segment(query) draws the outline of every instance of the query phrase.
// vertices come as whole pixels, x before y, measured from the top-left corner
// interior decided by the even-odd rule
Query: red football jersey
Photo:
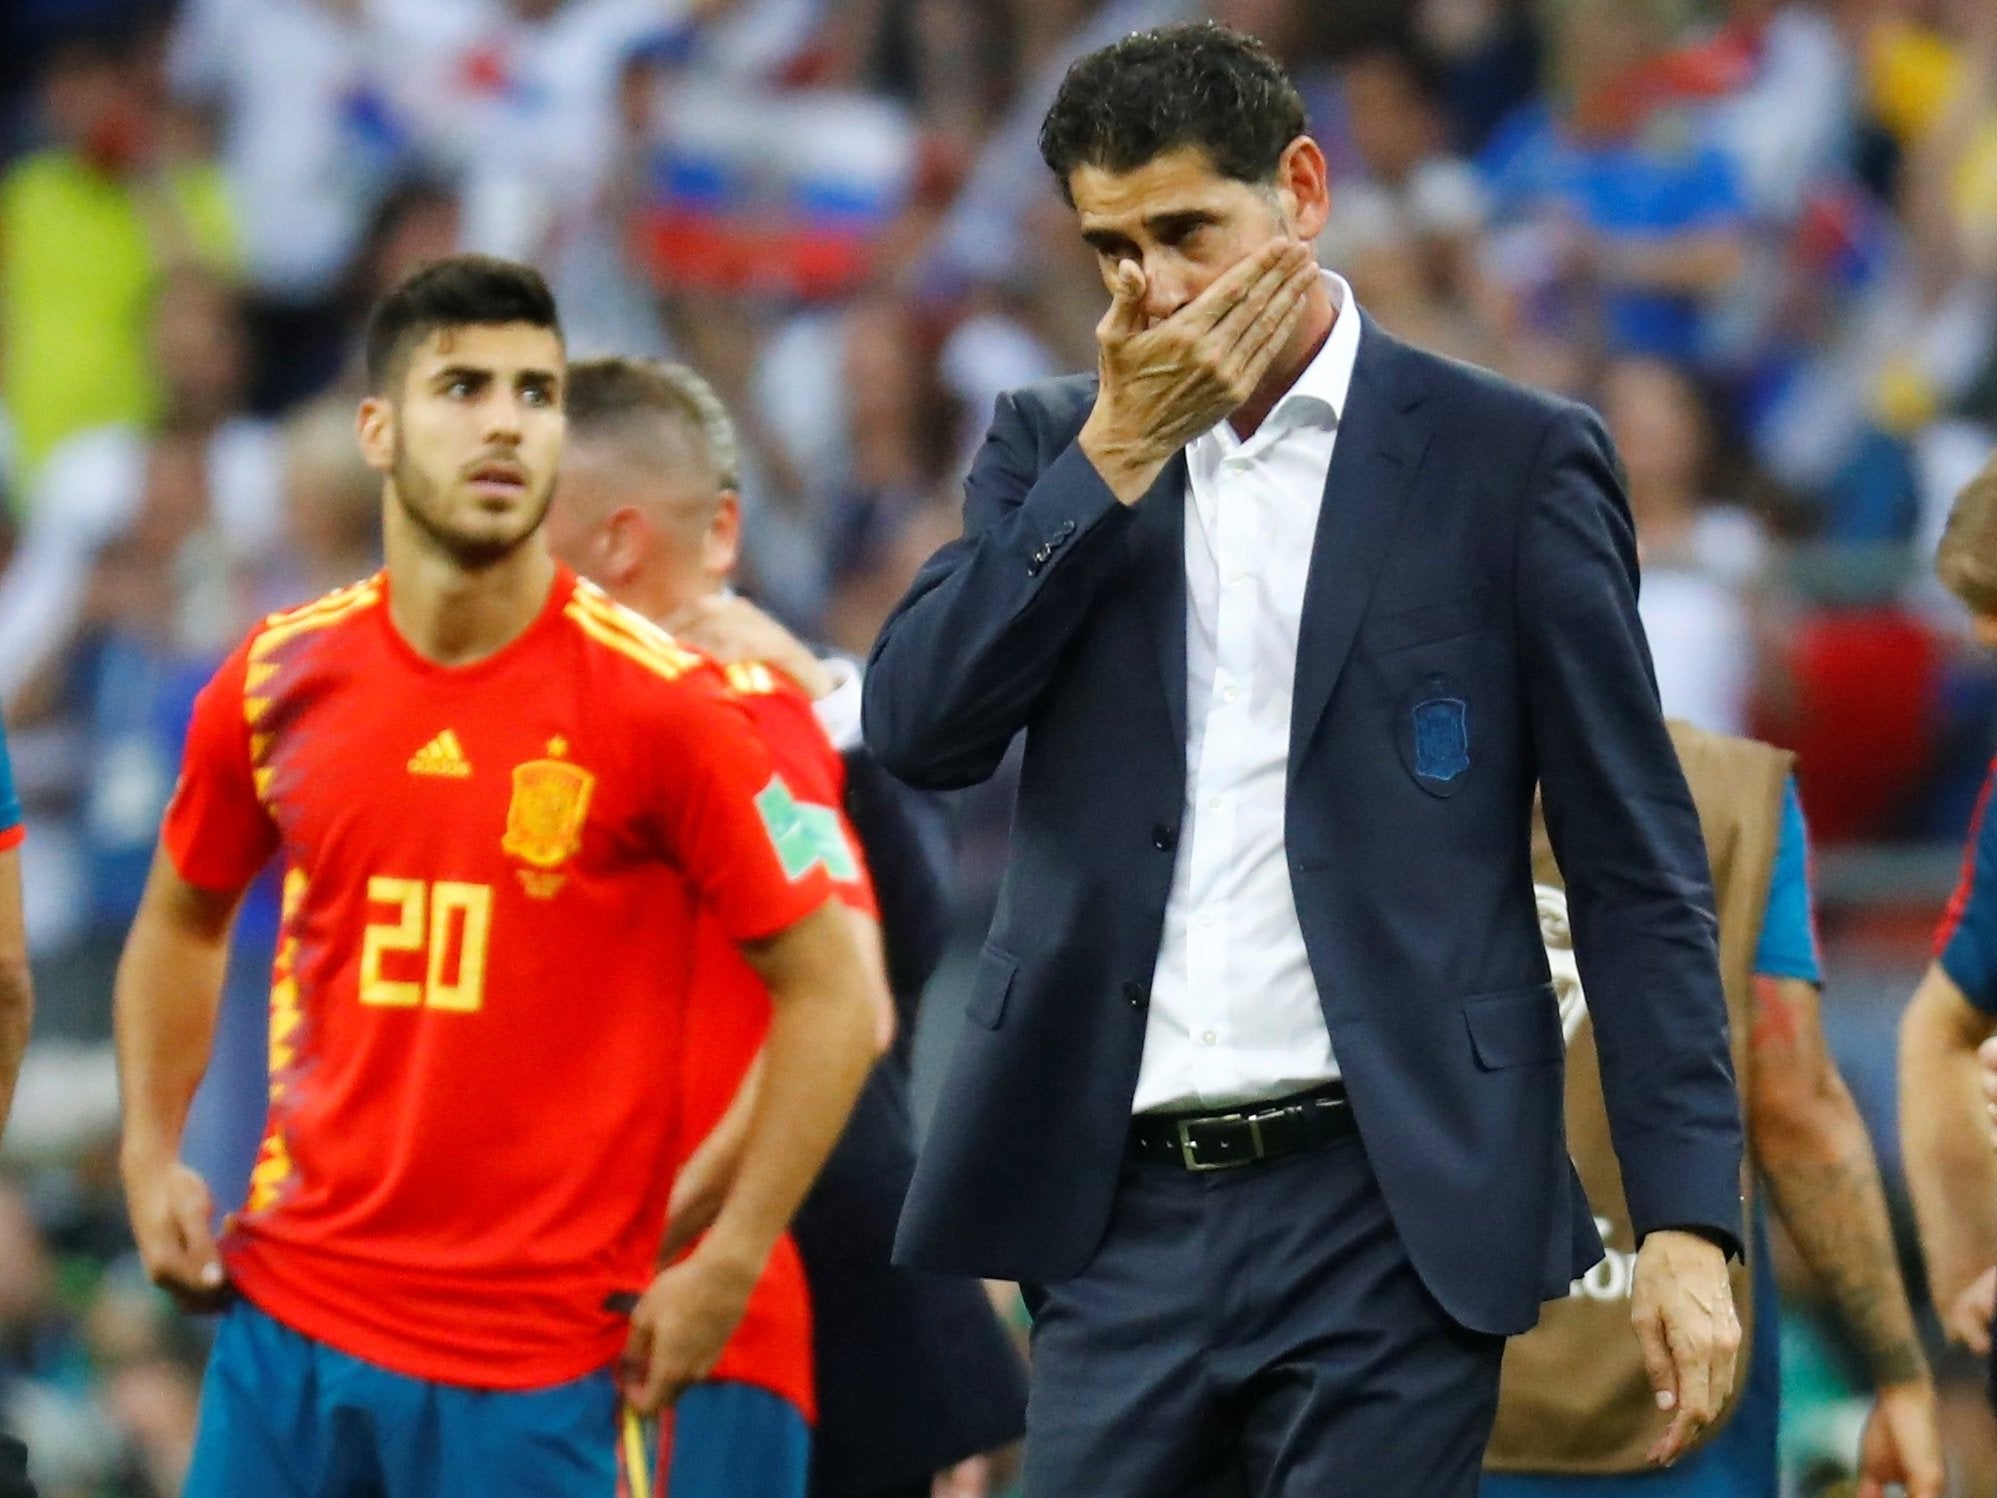
[[[843,815],[844,763],[819,724],[808,696],[787,676],[761,663],[740,663],[727,668],[728,683],[750,712],[769,749],[778,775],[801,804],[798,838],[810,837],[809,853],[830,872],[841,901],[875,919],[878,910],[857,838]],[[682,1126],[678,1165],[719,1122],[767,1035],[771,1007],[764,984],[732,943],[720,921],[703,915],[696,941],[695,977],[681,1069]],[[788,1233],[777,1246],[751,1298],[742,1323],[708,1378],[752,1384],[782,1396],[810,1420],[816,1418],[809,1295],[801,1260]]]
[[[480,1387],[524,1388],[566,1381],[614,1361],[627,1329],[605,1300],[651,1281],[677,1137],[679,1052],[694,961],[697,907],[733,942],[773,935],[827,901],[832,882],[812,850],[798,793],[776,775],[762,738],[713,665],[562,570],[537,621],[499,653],[469,666],[445,669],[418,656],[392,627],[384,576],[265,621],[201,693],[162,838],[183,878],[206,889],[238,889],[276,852],[287,873],[271,1005],[271,1109],[247,1202],[224,1239],[232,1280],[252,1302],[299,1331],[401,1374]]]

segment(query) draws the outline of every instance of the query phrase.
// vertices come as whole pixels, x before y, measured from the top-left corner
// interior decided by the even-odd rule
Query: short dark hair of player
[[[1122,175],[1176,150],[1197,147],[1221,176],[1258,185],[1274,180],[1284,150],[1307,129],[1303,99],[1276,59],[1255,38],[1208,21],[1135,33],[1079,59],[1069,68],[1039,133],[1041,154],[1070,203],[1070,176],[1083,165]]]
[[[365,373],[372,393],[388,395],[398,382],[410,351],[433,333],[446,328],[524,324],[547,329],[562,337],[554,298],[541,275],[530,266],[485,255],[461,254],[434,261],[416,270],[381,298],[370,314],[365,337]]]
[[[1936,552],[1935,572],[1944,586],[1976,615],[1997,616],[1997,455],[1962,489],[1954,502]]]
[[[713,467],[720,489],[740,488],[739,443],[734,424],[720,398],[706,380],[687,365],[616,356],[580,360],[568,366],[565,404],[571,443],[602,437],[639,437],[662,418],[678,423],[700,444]]]

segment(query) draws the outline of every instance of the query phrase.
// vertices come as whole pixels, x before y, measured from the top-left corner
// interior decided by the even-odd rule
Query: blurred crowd
[[[535,260],[553,279],[573,350],[681,357],[713,379],[745,431],[748,590],[810,637],[862,654],[918,562],[957,529],[956,482],[1001,389],[1090,364],[1103,291],[1037,156],[1037,123],[1069,58],[1125,32],[1206,13],[1263,37],[1299,78],[1333,169],[1333,218],[1320,249],[1383,328],[1595,405],[1619,442],[1645,558],[1643,610],[1668,711],[1798,749],[1802,795],[1821,847],[1959,846],[1997,721],[1997,682],[1925,568],[1949,500],[1997,442],[1997,10],[1983,0],[67,0],[13,0],[0,19],[0,697],[30,824],[25,869],[43,1015],[0,1196],[0,1396],[55,1494],[173,1493],[187,1446],[199,1344],[149,1296],[128,1263],[107,1161],[109,963],[141,885],[195,689],[252,619],[373,569],[379,492],[352,442],[359,323],[374,296],[424,259],[461,246]],[[254,1109],[267,907],[247,916],[219,1067],[249,1079],[196,1118],[223,1199],[248,1165],[239,1119]],[[981,919],[1003,829],[1003,790],[965,804],[965,925]]]

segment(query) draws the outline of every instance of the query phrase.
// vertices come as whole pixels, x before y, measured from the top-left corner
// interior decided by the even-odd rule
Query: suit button
[[[1163,824],[1157,824],[1152,830],[1153,847],[1162,852],[1169,852],[1173,850],[1176,840],[1173,830]]]
[[[1143,1009],[1148,1002],[1148,993],[1145,986],[1135,981],[1128,981],[1123,986],[1123,995],[1132,1008]]]
[[[1065,537],[1073,534],[1077,529],[1076,524],[1071,518],[1064,521],[1059,529],[1059,536]]]

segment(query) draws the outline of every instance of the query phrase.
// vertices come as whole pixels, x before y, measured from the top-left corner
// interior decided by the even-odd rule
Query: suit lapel
[[[1362,335],[1351,389],[1336,439],[1315,536],[1302,611],[1293,694],[1289,767],[1293,779],[1311,742],[1351,650],[1373,583],[1401,516],[1431,430],[1431,413],[1421,407],[1426,393],[1404,347],[1362,314]]]
[[[1177,744],[1184,746],[1187,731],[1186,596],[1184,549],[1184,514],[1188,475],[1187,462],[1183,450],[1170,461],[1137,506],[1137,519],[1129,534],[1135,575],[1143,580],[1140,606],[1153,640],[1152,654],[1161,675],[1165,701]]]

